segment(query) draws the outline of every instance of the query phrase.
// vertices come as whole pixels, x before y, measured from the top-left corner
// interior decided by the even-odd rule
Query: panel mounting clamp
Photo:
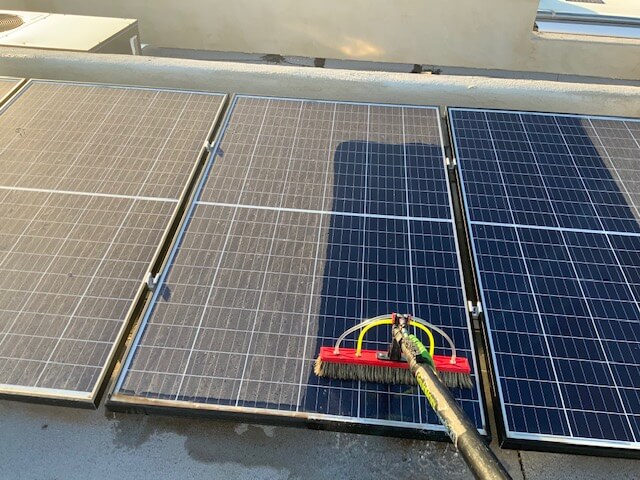
[[[450,171],[452,170],[456,167],[457,163],[455,157],[451,157],[451,158],[447,156],[446,158],[445,156],[445,162]]]
[[[154,291],[157,285],[159,280],[160,274],[156,274],[155,277],[151,272],[147,272],[146,279],[146,284],[147,286],[150,291]]]
[[[469,301],[468,302],[468,309],[471,315],[474,320],[478,320],[480,316],[483,311],[481,302],[479,300],[474,306],[473,302]]]

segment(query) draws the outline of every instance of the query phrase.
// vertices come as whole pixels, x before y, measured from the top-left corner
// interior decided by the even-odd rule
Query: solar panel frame
[[[498,370],[497,348],[494,339],[494,333],[487,309],[483,308],[482,314],[485,318],[482,324],[485,340],[491,360],[487,365],[494,387],[492,391],[496,424],[501,445],[506,448],[598,455],[629,458],[640,458],[640,443],[583,438],[566,435],[538,434],[515,431],[509,427],[501,376]],[[486,291],[483,285],[479,260],[477,237],[473,227],[475,224],[498,228],[502,226],[512,228],[515,234],[520,230],[534,230],[557,232],[563,236],[563,232],[578,234],[592,234],[604,236],[611,242],[611,235],[640,236],[634,233],[627,234],[606,229],[599,214],[596,219],[602,228],[598,230],[572,228],[561,225],[545,227],[541,225],[531,224],[508,223],[472,220],[471,208],[469,204],[464,170],[459,159],[460,148],[455,123],[451,116],[451,112],[500,113],[549,117],[558,118],[632,122],[640,127],[640,119],[634,118],[593,115],[524,111],[516,110],[482,109],[458,107],[447,107],[447,115],[449,122],[453,151],[457,159],[457,172],[459,179],[460,196],[462,200],[465,227],[471,254],[477,293],[482,305],[487,307]],[[575,261],[571,256],[567,240],[563,239],[563,243],[570,257],[570,262],[575,269]],[[535,303],[538,294],[532,286],[531,293]],[[516,242],[519,246],[523,244],[518,235]],[[531,276],[527,269],[525,275],[531,282]],[[506,183],[503,178],[498,183],[504,187]],[[575,271],[579,284],[583,279]],[[495,155],[497,151],[494,143],[492,150]],[[579,173],[578,177],[583,183],[583,177]],[[585,296],[585,303],[589,304],[589,299]],[[522,257],[526,269],[526,258]],[[587,196],[592,201],[587,188]],[[568,145],[569,155],[573,156]],[[617,176],[623,186],[622,178]],[[639,147],[638,138],[634,138]],[[552,208],[554,215],[558,213]]]
[[[9,77],[0,77],[0,107],[13,95],[23,86],[26,80],[25,79]]]
[[[302,426],[348,432],[385,435],[395,435],[413,438],[444,440],[450,439],[441,425],[430,425],[422,429],[408,426],[407,422],[349,417],[338,415],[304,412],[288,412],[281,410],[265,408],[252,408],[135,396],[124,394],[119,392],[137,348],[145,331],[145,326],[151,316],[162,286],[179,249],[188,226],[215,161],[214,155],[223,139],[227,127],[230,121],[238,98],[248,98],[282,100],[311,101],[320,103],[370,106],[423,108],[436,111],[440,144],[440,149],[449,205],[450,221],[440,220],[451,225],[461,290],[467,321],[467,331],[471,347],[470,362],[474,369],[481,421],[485,428],[478,428],[481,435],[490,435],[483,393],[484,389],[475,350],[475,338],[467,309],[467,294],[452,199],[453,194],[448,174],[442,122],[439,107],[340,101],[253,95],[234,95],[211,150],[211,154],[206,167],[202,172],[198,183],[168,255],[162,267],[157,289],[146,305],[132,340],[126,347],[122,362],[117,366],[106,402],[107,408],[114,411],[159,413],[169,415],[178,413],[199,416],[214,416],[221,419],[254,421],[279,425]],[[332,211],[299,209],[299,211],[332,215]],[[358,216],[362,214],[342,211],[337,216]],[[298,210],[282,207],[274,210],[285,212]],[[236,204],[219,203],[231,207]]]
[[[187,182],[183,185],[177,198],[165,200],[175,203],[164,229],[163,233],[150,260],[147,277],[142,279],[135,293],[99,374],[90,392],[80,392],[50,388],[5,385],[0,386],[0,398],[28,401],[34,403],[47,403],[85,408],[96,408],[108,385],[108,380],[124,348],[124,342],[141,310],[148,296],[150,282],[153,282],[170,246],[174,230],[178,227],[187,201],[201,170],[204,168],[213,139],[228,103],[229,95],[225,93],[114,84],[49,80],[45,79],[30,79],[15,88],[7,97],[7,101],[0,105],[0,115],[9,108],[33,84],[69,85],[143,91],[206,95],[220,98],[220,104],[203,139],[202,147],[193,160],[193,164],[188,174]],[[51,194],[60,195],[68,194],[91,197],[109,197],[116,198],[125,196],[85,192],[59,191],[51,190]],[[14,187],[2,187],[2,190],[43,192],[47,190]]]

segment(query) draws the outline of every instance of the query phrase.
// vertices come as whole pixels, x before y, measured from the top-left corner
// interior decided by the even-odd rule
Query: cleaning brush
[[[490,480],[504,480],[511,479],[510,475],[478,433],[477,429],[452,396],[444,382],[457,386],[472,387],[468,360],[457,357],[451,340],[442,330],[421,320],[404,315],[392,314],[390,319],[385,316],[365,321],[347,330],[337,341],[334,347],[323,347],[313,369],[318,376],[400,384],[418,384],[456,448],[476,478]],[[361,349],[364,334],[369,329],[382,324],[392,324],[392,340],[388,353]],[[451,357],[434,356],[434,340],[430,328],[447,338],[452,351]],[[340,344],[347,335],[361,329],[356,349],[340,349]],[[424,331],[430,339],[429,351],[415,335],[410,335],[407,329],[410,323]]]
[[[391,317],[385,316],[365,321],[348,330],[339,338],[334,347],[322,347],[314,365],[314,371],[317,376],[346,380],[361,380],[370,382],[409,385],[417,385],[415,376],[410,372],[408,362],[401,356],[400,347],[393,340],[388,352],[384,352],[362,349],[363,338],[368,330],[377,326],[389,324],[393,325],[397,318],[393,313]],[[435,369],[441,381],[449,388],[472,388],[471,369],[467,358],[457,356],[455,347],[450,337],[441,329],[418,318],[411,318],[410,323],[425,332],[429,340],[429,351],[415,335],[409,335],[408,343],[419,363],[425,363]],[[435,331],[448,341],[452,356],[434,355],[435,343],[431,330]],[[347,335],[361,329],[356,349],[340,348],[341,343]]]

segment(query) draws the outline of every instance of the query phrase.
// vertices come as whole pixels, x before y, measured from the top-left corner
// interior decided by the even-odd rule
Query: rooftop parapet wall
[[[384,102],[389,103],[512,109],[636,117],[640,117],[640,87],[612,85],[570,83],[533,80],[515,80],[478,77],[360,71],[204,61],[122,55],[93,54],[13,48],[0,48],[0,75],[23,77],[152,86],[199,90],[324,99]]]

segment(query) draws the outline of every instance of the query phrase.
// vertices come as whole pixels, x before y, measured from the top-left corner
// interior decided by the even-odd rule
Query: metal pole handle
[[[408,334],[407,329],[399,325],[393,325],[393,337],[399,344],[412,372],[434,411],[437,415],[456,448],[475,477],[484,480],[511,480],[512,478],[479,434],[474,426],[448,390],[440,381],[435,371],[430,368],[425,368],[418,363],[413,352],[405,338]]]

